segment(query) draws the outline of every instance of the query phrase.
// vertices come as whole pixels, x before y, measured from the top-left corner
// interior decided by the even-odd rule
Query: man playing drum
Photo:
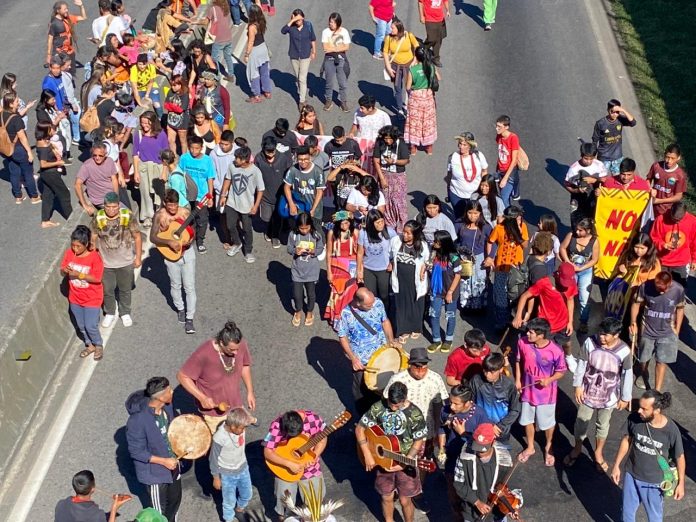
[[[335,326],[339,337],[339,341],[347,357],[351,360],[353,372],[353,384],[352,388],[357,411],[361,416],[379,398],[365,386],[364,379],[365,367],[375,351],[385,344],[401,346],[394,342],[392,326],[388,318],[382,301],[376,298],[372,292],[366,288],[360,288],[355,294],[352,302],[342,310],[341,314]]]
[[[246,406],[253,411],[256,405],[251,373],[252,362],[247,343],[237,325],[232,321],[228,321],[216,337],[205,342],[194,351],[177,374],[177,378],[181,384],[196,400],[199,410],[212,433],[216,431],[218,427],[225,419],[227,412],[232,408]],[[242,400],[240,385],[242,381],[247,391],[246,402]]]

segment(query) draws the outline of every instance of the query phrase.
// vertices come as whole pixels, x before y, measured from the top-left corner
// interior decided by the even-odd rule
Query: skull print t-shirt
[[[399,440],[400,446],[400,454],[406,455],[415,441],[425,439],[427,435],[427,431],[425,417],[419,408],[410,403],[404,408],[396,411],[392,411],[387,404],[386,399],[372,405],[368,412],[364,414],[360,421],[360,425],[366,428],[371,428],[376,425],[383,430],[385,435],[390,435],[394,436]]]
[[[625,343],[620,341],[612,348],[602,347],[597,338],[593,336],[586,339],[578,357],[578,365],[573,377],[573,387],[583,387],[583,404],[591,408],[598,409],[613,408],[619,400],[630,401],[632,397],[632,389],[633,379],[631,350]]]

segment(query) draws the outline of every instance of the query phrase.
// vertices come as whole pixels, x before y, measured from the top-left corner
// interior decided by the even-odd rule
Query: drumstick
[[[194,451],[194,447],[193,446],[189,446],[191,447],[186,448],[185,452],[181,455],[176,457],[177,460],[181,460]]]
[[[503,344],[503,341],[505,341],[510,331],[511,327],[509,326],[508,326],[505,331],[498,344],[498,347],[500,350]]]
[[[216,407],[216,409],[222,412],[225,412],[229,410],[230,409],[230,405],[226,402],[222,401],[224,402],[220,402]]]
[[[103,494],[113,499],[114,496],[118,497],[119,500],[125,499],[126,497],[130,499],[132,496],[128,494],[112,494],[106,491],[95,486],[94,488],[96,492],[102,493]]]

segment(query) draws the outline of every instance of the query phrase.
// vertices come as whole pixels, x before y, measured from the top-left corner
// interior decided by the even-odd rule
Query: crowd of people
[[[449,2],[419,0],[419,17],[426,34],[422,41],[395,16],[395,1],[371,0],[368,7],[376,28],[373,56],[393,86],[392,118],[369,93],[358,98],[351,127],[324,128],[307,92],[307,74],[318,53],[315,27],[297,7],[279,32],[290,40],[288,54],[297,83],[297,124],[281,116],[259,141],[236,135],[235,103],[274,103],[266,16],[277,14],[273,1],[211,0],[206,7],[178,0],[159,2],[138,32],[121,0],[99,0],[91,35],[97,54],[84,64],[85,81],[78,87],[75,25],[89,18],[81,0],[75,0],[76,15],[64,0],[54,4],[47,35],[46,72],[38,104],[21,100],[16,74],[6,72],[1,83],[0,143],[16,203],[41,204],[41,228],[55,228],[54,210],[67,219],[74,208],[64,178],[77,150],[90,152],[77,171],[73,192],[91,221],[75,228],[59,269],[68,280],[70,311],[84,344],[79,357],[104,358],[103,328],[132,326],[131,291],[144,254],[143,233],[163,257],[177,319],[188,335],[196,332],[196,257],[208,252],[207,231],[215,227],[227,255],[255,263],[253,222],[261,225],[265,242],[275,250],[285,245],[292,282],[293,311],[288,326],[311,328],[315,323],[317,285],[329,285],[330,297],[319,315],[331,325],[352,368],[353,410],[360,415],[354,432],[367,472],[376,469],[375,483],[386,522],[393,521],[397,496],[406,522],[413,521],[415,508],[428,509],[422,493],[425,473],[413,472],[434,458],[446,474],[452,520],[502,519],[505,510],[488,496],[515,460],[524,464],[536,454],[535,431],[543,431],[542,458],[546,467],[557,466],[553,443],[559,379],[571,379],[578,407],[572,451],[561,459],[568,469],[580,458],[595,415],[594,465],[620,484],[624,458],[623,520],[631,521],[642,504],[652,522],[662,519],[663,497],[684,498],[685,458],[679,429],[664,413],[672,401],[665,384],[666,368],[676,362],[687,278],[696,267],[696,220],[682,200],[687,187],[678,144],[671,144],[641,178],[636,162],[622,154],[622,131],[639,123],[618,100],[612,99],[565,176],[572,230],[562,238],[553,214],[529,224],[519,200],[529,162],[509,115],[494,120],[497,150],[484,156],[472,131],[459,132],[446,164],[446,184],[425,197],[416,216],[410,216],[408,199],[409,159],[421,150],[431,156],[438,136],[435,97],[440,87]],[[214,439],[209,458],[214,488],[221,490],[224,521],[242,516],[253,495],[245,451],[245,429],[256,422],[251,353],[236,324],[231,322],[189,356],[176,378],[193,397]],[[128,398],[127,442],[138,480],[146,487],[151,504],[136,520],[175,520],[181,500],[180,459],[166,437],[173,416],[171,383],[164,377],[152,377],[144,389]],[[276,516],[285,520],[289,497],[324,490],[320,456],[327,447],[325,438],[313,447],[315,458],[305,465],[283,457],[277,449],[298,436],[318,437],[328,426],[315,411],[291,410],[274,420],[264,441],[264,458],[302,477],[297,483],[275,477]],[[637,222],[610,276],[597,278],[595,268],[605,254],[594,221],[598,200],[623,191],[648,192],[650,200],[642,222]],[[322,109],[353,112],[347,96],[352,41],[339,13],[332,13],[321,33],[321,75],[326,82]],[[86,469],[73,477],[74,496],[57,504],[56,521],[103,520],[104,515],[91,500],[96,478]],[[373,354],[388,346],[403,351],[410,344],[406,366],[377,388],[365,385]],[[620,448],[611,469],[604,452],[613,410],[630,410],[635,386],[642,390],[637,411],[625,417]],[[616,316],[591,302],[593,284],[605,300],[617,278],[627,283],[622,313]],[[502,337],[496,349],[476,327],[457,343],[455,333],[460,313],[471,322],[487,320]],[[372,449],[371,438],[378,433],[396,437],[398,458],[386,467]],[[247,42],[242,57],[233,56],[233,29],[241,24],[241,3],[245,10]],[[247,98],[234,89],[238,62],[246,65]],[[484,1],[484,28],[492,29],[497,1]],[[428,366],[437,352],[447,356],[444,378]],[[519,425],[526,444],[513,458],[511,434]],[[27,112],[36,108],[35,147],[30,144]],[[115,496],[110,521],[129,497]],[[676,468],[674,484],[664,488],[670,465]]]

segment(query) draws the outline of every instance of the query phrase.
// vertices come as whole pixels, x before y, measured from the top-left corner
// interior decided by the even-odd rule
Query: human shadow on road
[[[368,32],[358,29],[353,29],[351,37],[351,43],[359,47],[363,47],[371,54],[373,54],[374,46],[374,35]]]
[[[299,102],[299,98],[297,90],[297,85],[296,78],[293,74],[276,69],[272,69],[270,72],[271,79],[275,87],[285,92],[291,96],[295,102]],[[294,114],[289,118],[290,119],[294,118]]]
[[[125,479],[130,493],[137,496],[140,501],[142,506],[150,506],[150,500],[144,485],[139,482],[136,476],[132,460],[129,453],[126,437],[126,427],[124,426],[115,431],[114,438],[116,445],[115,457],[119,472]]]
[[[292,305],[292,282],[290,268],[283,264],[277,261],[270,261],[266,273],[267,280],[274,285],[280,301],[286,311],[290,314],[294,314],[294,309]]]
[[[558,226],[558,237],[561,241],[570,230],[569,226],[565,224],[559,215],[553,210],[546,207],[535,204],[532,200],[522,199],[516,203],[524,209],[524,219],[527,224],[533,226],[536,230],[540,217],[545,214],[551,214],[555,219]]]
[[[269,471],[265,464],[263,456],[263,451],[262,440],[255,440],[247,444],[246,449],[246,454],[250,472],[252,484],[257,488],[261,502],[267,515],[271,516],[274,512],[275,503],[274,486],[274,476]]]
[[[483,10],[478,6],[464,2],[463,0],[454,0],[455,15],[464,14],[470,18],[480,27],[484,27],[483,18]]]
[[[550,176],[560,184],[564,186],[565,177],[569,168],[569,165],[561,163],[556,160],[552,158],[546,158],[546,167],[545,169]]]
[[[336,393],[342,404],[348,409],[352,411],[353,405],[353,398],[351,389],[352,383],[352,367],[348,359],[343,355],[343,351],[338,341],[334,339],[329,339],[313,336],[305,350],[307,361],[312,368],[317,372]]]
[[[394,95],[391,87],[386,85],[382,85],[362,80],[358,80],[358,88],[362,94],[369,94],[375,97],[376,101],[383,107],[389,108],[393,108],[394,104]],[[396,124],[394,116],[392,118],[392,124]]]
[[[669,366],[672,371],[675,379],[687,386],[691,391],[692,393],[696,393],[696,363],[688,356],[680,350],[677,354],[677,363]],[[688,342],[692,342],[694,338],[693,333],[687,340],[684,336],[684,329],[683,327],[680,336],[687,344],[687,346],[695,346],[692,344],[688,344]]]
[[[174,304],[171,298],[170,289],[170,284],[163,258],[161,254],[153,251],[156,247],[152,247],[151,251],[149,256],[143,260],[141,271],[141,277],[155,284],[162,294],[170,307],[174,310]]]

